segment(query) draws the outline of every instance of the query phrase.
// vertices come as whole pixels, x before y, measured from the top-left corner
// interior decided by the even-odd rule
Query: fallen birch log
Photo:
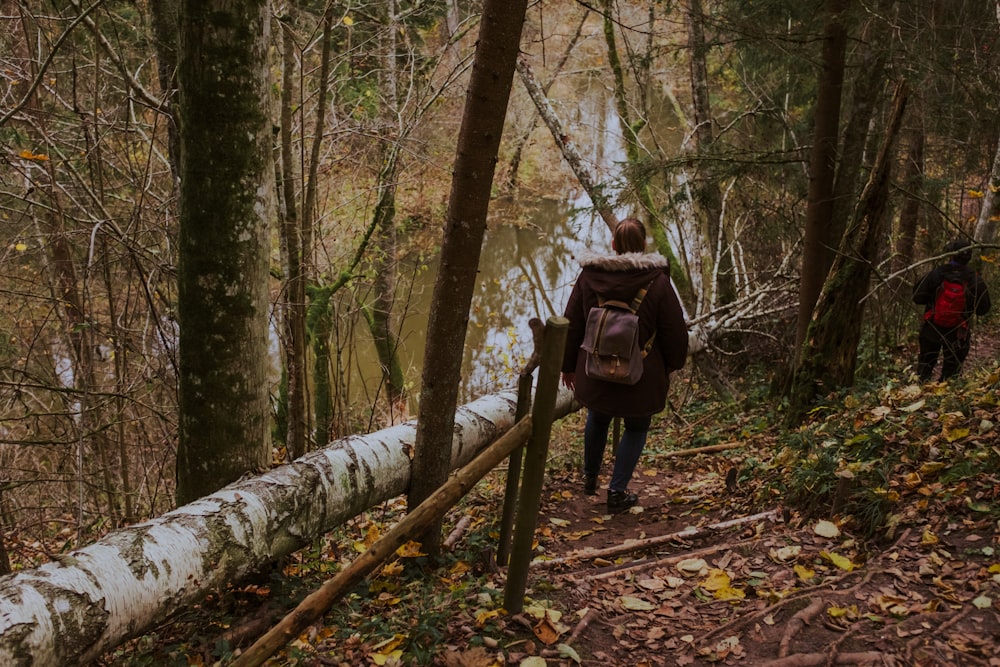
[[[692,526],[677,532],[629,542],[602,549],[586,549],[574,552],[566,556],[545,560],[536,560],[532,562],[532,567],[536,569],[543,569],[585,560],[592,560],[598,558],[609,558],[650,549],[679,539],[689,539],[707,534],[712,531],[721,530],[769,519],[773,519],[779,515],[779,510],[772,510],[765,512],[707,525],[699,528]]]
[[[528,415],[480,454],[474,460],[451,477],[428,498],[391,528],[354,561],[307,596],[288,614],[235,660],[231,667],[257,667],[323,615],[339,598],[390,557],[409,539],[440,519],[477,482],[516,448],[522,446],[531,434],[532,418]]]
[[[126,640],[142,634],[181,608],[201,600],[208,593],[259,570],[283,556],[288,555],[370,507],[405,493],[409,483],[410,461],[408,454],[415,440],[416,422],[409,422],[367,435],[349,437],[259,476],[238,481],[213,494],[156,518],[115,532],[90,545],[66,554],[58,561],[0,578],[0,665],[39,666],[87,663]],[[515,394],[508,392],[481,398],[457,410],[451,467],[462,466],[514,424]],[[557,398],[556,417],[563,417],[573,408],[572,395],[566,390]]]

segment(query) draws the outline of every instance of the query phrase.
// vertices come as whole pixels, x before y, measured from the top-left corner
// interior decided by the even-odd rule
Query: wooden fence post
[[[563,317],[550,317],[546,323],[537,389],[532,411],[532,433],[525,450],[525,461],[506,585],[504,607],[510,613],[518,613],[522,610],[528,570],[532,554],[532,547],[545,471],[549,440],[554,413],[555,400],[559,390],[559,380],[563,354],[569,321]]]
[[[508,469],[496,557],[497,564],[503,566],[507,565],[510,553],[511,534],[513,529],[524,451],[523,445],[512,452],[508,460]],[[515,413],[515,423],[528,413],[531,403],[531,393],[533,382],[531,373],[521,373],[519,376],[517,402]]]

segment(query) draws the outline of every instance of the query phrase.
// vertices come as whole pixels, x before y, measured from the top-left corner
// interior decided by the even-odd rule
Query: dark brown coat
[[[666,403],[670,372],[682,368],[687,357],[688,335],[680,303],[670,282],[668,261],[659,254],[631,253],[610,256],[585,253],[579,258],[582,268],[568,301],[564,315],[570,321],[562,369],[563,373],[575,373],[575,394],[580,403],[593,410],[618,417],[637,417],[653,415],[663,410]],[[630,302],[639,289],[651,282],[651,286],[638,311],[640,341],[644,343],[656,332],[656,340],[644,362],[643,376],[636,385],[625,385],[587,378],[585,370],[585,354],[580,348],[584,338],[584,330],[589,310],[598,305],[598,296]]]

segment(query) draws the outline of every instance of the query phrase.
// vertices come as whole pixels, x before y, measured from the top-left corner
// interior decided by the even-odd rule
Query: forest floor
[[[585,496],[579,469],[583,414],[573,414],[554,426],[524,610],[514,615],[502,610],[506,568],[495,566],[496,526],[505,474],[493,473],[448,516],[448,530],[467,516],[469,525],[443,566],[429,567],[415,552],[389,563],[267,664],[272,665],[443,665],[447,667],[619,667],[734,665],[797,667],[812,665],[1000,666],[1000,476],[995,465],[1000,456],[1000,331],[980,331],[961,383],[919,385],[904,377],[866,399],[847,395],[828,425],[801,432],[819,447],[840,428],[849,434],[886,433],[887,488],[874,491],[891,500],[891,514],[876,529],[839,508],[838,494],[817,494],[818,502],[786,502],[791,492],[776,472],[793,455],[778,437],[777,418],[759,405],[745,405],[729,415],[709,405],[701,412],[662,416],[654,425],[630,489],[639,494],[641,504],[624,514],[608,515],[603,487],[597,496]],[[284,568],[282,586],[250,586],[222,595],[108,658],[104,664],[225,664],[232,650],[245,646],[341,564],[356,556],[402,508],[397,504],[365,517]],[[851,487],[853,474],[879,462],[839,469],[845,491]],[[607,460],[601,486],[606,485],[611,463]]]
[[[822,508],[806,517],[783,504],[778,488],[762,489],[751,464],[773,458],[770,433],[732,440],[733,449],[679,456],[686,443],[674,441],[678,433],[718,428],[711,414],[701,422],[650,434],[650,455],[644,457],[630,487],[640,495],[640,505],[626,514],[608,516],[603,491],[596,497],[583,495],[581,475],[568,471],[548,478],[539,522],[539,549],[557,565],[549,565],[539,558],[531,580],[545,585],[544,606],[562,610],[556,625],[562,632],[552,641],[551,620],[536,608],[507,621],[527,641],[507,653],[508,664],[523,664],[529,654],[538,654],[549,665],[677,666],[718,664],[799,667],[810,665],[908,665],[931,666],[1000,665],[1000,480],[996,474],[973,475],[959,481],[935,480],[933,461],[917,461],[889,484],[898,490],[895,527],[871,537],[851,533],[851,519]],[[969,449],[997,448],[998,441],[983,422],[1000,423],[990,392],[995,393],[995,375],[962,390],[974,393],[976,425],[967,436]],[[922,387],[912,385],[878,406],[857,406],[856,421],[919,405],[924,396],[948,391],[948,385],[931,383]],[[1000,338],[996,329],[978,333],[965,373],[997,365]],[[940,433],[913,433],[912,437],[941,438]]]
[[[750,464],[772,458],[774,444],[767,432],[729,442],[733,449],[677,456],[685,443],[670,441],[653,429],[649,447],[655,453],[643,459],[630,487],[640,495],[640,506],[622,515],[608,516],[602,491],[597,497],[583,495],[581,475],[572,471],[549,476],[539,521],[539,549],[557,565],[538,560],[532,581],[545,584],[545,605],[563,611],[556,624],[562,632],[554,642],[546,617],[535,608],[507,622],[528,639],[507,655],[508,664],[523,664],[528,654],[538,654],[550,665],[686,666],[715,664],[802,667],[809,665],[1000,665],[1000,479],[993,473],[952,481],[934,481],[934,464],[915,460],[909,471],[889,483],[899,489],[895,527],[871,537],[851,534],[851,521],[828,508],[805,516],[783,505],[778,489],[761,489]],[[969,448],[997,448],[997,440],[983,422],[1000,423],[995,405],[985,395],[995,390],[995,376],[964,390],[975,393],[977,427],[968,434]],[[908,403],[889,400],[877,406],[857,406],[856,421],[917,405],[924,395],[948,392],[947,385],[934,383],[900,392]],[[979,332],[965,373],[996,365],[1000,336],[994,330]],[[686,424],[688,434],[719,427],[708,414],[702,423]],[[940,433],[914,433],[915,437],[940,438]]]

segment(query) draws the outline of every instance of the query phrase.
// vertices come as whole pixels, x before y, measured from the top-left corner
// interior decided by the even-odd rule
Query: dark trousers
[[[652,416],[623,419],[625,428],[616,452],[614,466],[609,487],[610,491],[625,491],[643,450]],[[589,476],[595,476],[599,473],[604,456],[609,430],[613,417],[605,414],[589,410],[584,432],[584,473]]]
[[[970,341],[969,330],[967,326],[961,326],[949,329],[942,329],[929,322],[924,321],[919,333],[919,354],[917,371],[921,381],[930,381],[939,356],[943,357],[940,379],[943,381],[958,374],[970,350]]]

